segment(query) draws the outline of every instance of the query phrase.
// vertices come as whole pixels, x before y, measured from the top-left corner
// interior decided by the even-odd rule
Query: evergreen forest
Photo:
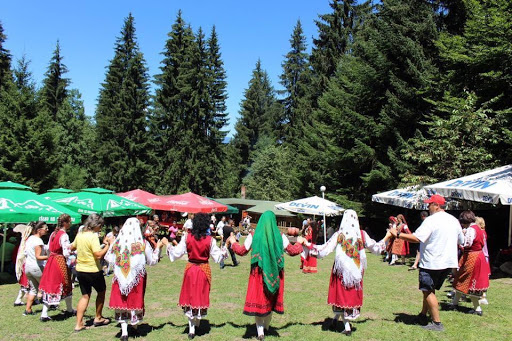
[[[317,31],[309,47],[299,19],[290,29],[289,48],[283,58],[279,84],[272,84],[261,60],[255,58],[233,130],[228,132],[227,79],[222,56],[222,39],[213,27],[208,33],[186,21],[183,13],[178,12],[162,45],[159,74],[150,75],[137,39],[135,18],[130,14],[126,17],[113,46],[113,57],[108,63],[93,117],[85,115],[80,89],[72,88],[65,62],[65,53],[57,41],[41,85],[34,82],[28,57],[15,60],[6,46],[9,30],[0,23],[0,181],[13,181],[27,185],[40,192],[57,187],[71,188],[102,187],[119,192],[139,188],[158,194],[175,194],[190,191],[209,197],[239,197],[242,184],[246,188],[247,198],[283,201],[319,194],[320,185],[328,187],[327,198],[367,216],[376,214],[371,202],[371,194],[403,186],[433,183],[512,163],[512,153],[507,152],[512,143],[512,2],[508,0],[391,0],[375,1],[329,0],[330,12],[319,14],[316,22]]]

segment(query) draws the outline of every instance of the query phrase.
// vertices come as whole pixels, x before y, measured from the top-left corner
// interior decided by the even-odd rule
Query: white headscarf
[[[338,242],[336,249],[334,268],[333,272],[338,275],[342,275],[344,284],[346,288],[359,287],[361,283],[364,271],[366,268],[366,256],[362,239],[357,213],[353,210],[345,210],[339,230]]]
[[[146,259],[144,250],[145,244],[141,234],[139,221],[135,218],[129,218],[122,227],[112,247],[112,251],[115,256],[114,276],[113,280],[117,281],[122,295],[127,295],[133,288],[137,286],[142,275],[146,273],[145,269]]]
[[[18,250],[15,266],[15,270],[17,279],[19,281],[22,275],[23,270],[23,266],[25,262],[26,255],[25,254],[25,247],[27,239],[31,236],[32,232],[32,226],[28,225],[25,229],[22,235],[21,241]]]

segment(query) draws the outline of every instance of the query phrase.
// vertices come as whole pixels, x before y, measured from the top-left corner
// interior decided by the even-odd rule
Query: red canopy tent
[[[174,210],[172,205],[164,203],[164,197],[156,195],[140,189],[136,189],[131,191],[120,193],[116,193],[116,194],[125,198],[131,200],[149,207],[155,210],[160,210],[169,211]]]
[[[178,195],[162,196],[160,197],[163,199],[163,203],[171,207],[173,207],[169,209],[180,212],[197,213],[205,213],[224,212],[228,210],[227,206],[217,202],[190,192]]]

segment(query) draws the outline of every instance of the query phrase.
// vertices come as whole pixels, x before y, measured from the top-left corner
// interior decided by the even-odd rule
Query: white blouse
[[[246,250],[250,250],[252,245],[253,237],[252,233],[251,235],[250,233],[245,240],[244,243],[244,247]],[[283,243],[283,249],[286,253],[286,250],[288,246],[290,243],[287,237],[283,234],[281,234],[282,239]]]
[[[182,257],[183,255],[187,254],[186,240],[189,234],[188,233],[183,235],[179,244],[173,247],[170,243],[167,247],[167,253],[171,262],[173,262],[178,259]],[[210,256],[215,263],[221,263],[219,262],[227,257],[227,250],[225,246],[221,248],[217,246],[215,238],[211,238],[210,252]]]
[[[314,245],[313,248],[317,253],[317,258],[324,258],[336,249],[338,236],[341,231],[336,231],[333,235],[325,244],[321,245]],[[369,236],[365,231],[361,231],[364,235],[365,247],[371,252],[375,254],[380,254],[385,247],[384,241],[377,242],[371,238]]]

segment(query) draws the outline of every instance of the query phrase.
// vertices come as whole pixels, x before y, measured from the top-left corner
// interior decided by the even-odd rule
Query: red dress
[[[185,308],[198,309],[207,309],[209,306],[209,296],[211,284],[211,271],[208,262],[210,256],[211,236],[207,236],[198,240],[190,234],[186,241],[187,252],[188,256],[188,262],[186,266],[178,305]]]
[[[459,262],[459,269],[454,280],[453,287],[457,290],[465,294],[472,294],[480,296],[483,292],[487,290],[489,286],[490,267],[486,260],[483,250],[486,239],[486,233],[478,225],[474,224],[468,227],[468,230],[473,229],[475,233],[475,237],[471,246],[464,248],[464,253]]]
[[[264,317],[268,315],[273,311],[280,314],[284,314],[284,269],[279,273],[280,281],[280,285],[277,293],[272,294],[267,290],[263,280],[262,271],[257,265],[252,265],[249,278],[245,304],[243,313],[247,315]],[[285,251],[291,256],[299,255],[303,249],[301,244],[297,244],[293,245],[289,244]],[[250,252],[244,247],[235,242],[232,246],[233,251],[238,255],[242,256]]]
[[[122,295],[120,291],[118,282],[113,279],[110,296],[109,307],[111,309],[115,309],[115,320],[118,321],[122,320],[127,321],[131,321],[132,324],[141,321],[144,315],[144,299],[146,287],[146,274],[141,274],[138,284],[132,288],[128,295]]]
[[[409,242],[397,238],[393,238],[393,241],[391,249],[391,253],[396,255],[405,256],[409,254]],[[401,233],[408,234],[412,233],[410,231],[405,224],[402,224],[397,227],[397,231]]]
[[[60,243],[61,237],[67,233],[63,230],[60,230],[50,235],[49,246],[50,255],[43,272],[39,286],[39,289],[42,293],[43,302],[50,305],[55,305],[59,303],[61,299],[72,295],[72,289],[71,276],[63,253],[63,249]]]
[[[346,288],[343,282],[343,276],[340,274],[334,274],[334,265],[333,264],[329,285],[328,296],[327,303],[333,306],[333,310],[337,311],[354,309],[357,310],[353,315],[358,315],[363,303],[363,281],[362,279],[358,287]],[[362,243],[359,243],[360,247],[359,250],[364,249],[365,241],[364,232],[361,233],[362,239]]]
[[[306,257],[304,258],[302,266],[303,273],[317,273],[317,258],[310,253],[311,252],[308,252]],[[312,230],[309,226],[309,233],[306,233],[306,240],[311,244],[309,247],[305,246],[310,250],[314,247],[313,241]]]

